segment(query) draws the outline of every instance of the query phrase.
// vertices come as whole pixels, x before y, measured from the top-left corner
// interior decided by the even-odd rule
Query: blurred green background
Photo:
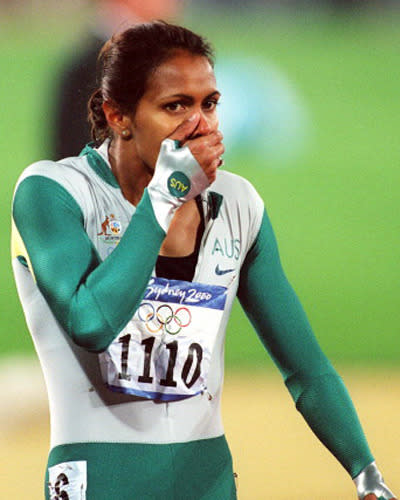
[[[254,183],[265,201],[277,236],[284,267],[306,310],[318,339],[328,356],[336,363],[353,365],[394,364],[400,359],[400,264],[399,140],[400,122],[399,78],[400,68],[400,12],[375,9],[338,15],[330,11],[244,10],[226,12],[192,6],[185,15],[185,24],[208,37],[216,48],[217,61],[235,55],[256,57],[259,65],[274,65],[293,84],[307,111],[310,133],[299,153],[282,158],[245,147],[229,157],[226,168],[242,174]],[[9,249],[11,199],[14,185],[21,171],[32,162],[46,157],[49,150],[48,133],[52,82],[65,52],[71,50],[85,25],[86,10],[65,9],[62,13],[33,13],[2,17],[0,24],[1,111],[0,118],[2,153],[0,214],[4,237],[0,252],[2,276],[0,295],[0,356],[34,353],[17,296],[11,271]],[[237,304],[229,325],[227,340],[227,368],[267,367],[272,363]],[[270,131],[266,128],[252,131],[262,137],[268,137]],[[251,95],[257,107],[258,95]]]

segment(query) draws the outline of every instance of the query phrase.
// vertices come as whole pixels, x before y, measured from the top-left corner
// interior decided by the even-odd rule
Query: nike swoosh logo
[[[220,269],[219,265],[218,263],[215,269],[215,273],[218,275],[224,275],[228,273],[233,272],[235,270],[234,268],[230,269]]]

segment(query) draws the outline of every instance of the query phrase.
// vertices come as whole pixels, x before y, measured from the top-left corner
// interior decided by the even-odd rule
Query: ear
[[[109,101],[105,101],[102,105],[103,110],[109,127],[113,130],[114,134],[121,137],[122,139],[127,140],[132,137],[132,122],[129,116],[122,113],[113,103]]]

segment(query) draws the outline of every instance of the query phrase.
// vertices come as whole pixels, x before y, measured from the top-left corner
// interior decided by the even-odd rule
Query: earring
[[[128,139],[131,137],[130,132],[128,129],[123,129],[121,133],[123,138]]]

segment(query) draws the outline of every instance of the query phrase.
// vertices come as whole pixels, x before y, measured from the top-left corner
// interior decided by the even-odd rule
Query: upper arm
[[[100,262],[97,252],[84,229],[82,212],[75,200],[62,186],[55,181],[43,176],[36,175],[25,178],[19,185],[14,196],[13,209],[13,219],[17,230],[26,250],[25,258],[29,261],[38,286],[55,314],[64,327],[68,330],[68,322],[69,310],[72,298],[81,284],[89,274]]]
[[[265,211],[259,232],[253,245],[248,253],[241,270],[238,298],[266,348],[267,348],[286,380],[292,377],[308,378],[331,370],[330,364],[322,352],[316,340],[309,322],[298,298],[287,278],[282,267],[276,241],[272,227]]]

